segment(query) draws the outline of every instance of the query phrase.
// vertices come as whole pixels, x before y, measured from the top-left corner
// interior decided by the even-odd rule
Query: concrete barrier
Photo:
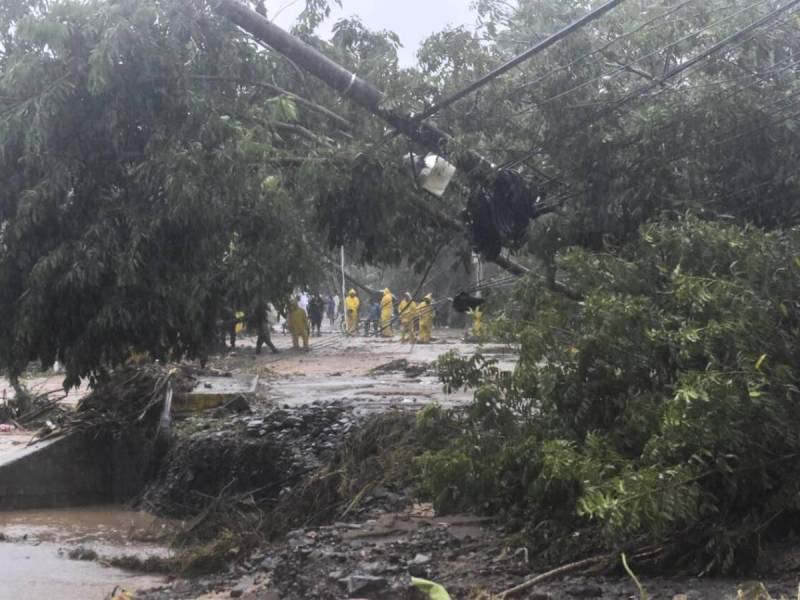
[[[0,457],[0,510],[8,510],[67,507],[125,501],[136,495],[143,488],[153,450],[138,433],[115,435],[104,433],[99,435],[83,432],[74,432],[59,438],[42,442]]]

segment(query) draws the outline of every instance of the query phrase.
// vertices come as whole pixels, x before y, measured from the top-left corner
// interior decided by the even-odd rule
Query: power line
[[[607,42],[598,48],[578,57],[569,63],[555,68],[548,71],[531,81],[525,82],[518,87],[514,92],[522,88],[534,86],[551,76],[566,70],[603,51],[625,39],[645,29],[663,19],[677,12],[686,6],[699,0],[685,0],[684,2],[660,14],[641,24],[635,28]]]
[[[539,42],[524,52],[516,56],[488,73],[464,88],[440,100],[417,117],[420,121],[427,118],[458,101],[508,71],[558,42],[590,22],[602,16],[623,2],[625,0],[609,0],[608,2]]]
[[[769,1],[770,0],[758,0],[758,1],[726,17],[713,22],[702,28],[638,58],[630,62],[620,66],[610,74],[603,74],[576,85],[568,89],[536,103],[534,106],[540,106],[550,103],[600,80],[607,80],[616,77],[622,73],[628,72],[628,69],[633,67],[642,61],[661,54],[665,51],[678,45],[686,41],[690,40],[720,24],[724,23],[748,11]],[[658,78],[658,85],[669,77],[665,75]]]
[[[585,119],[570,131],[567,135],[575,133],[582,128],[600,119],[629,102],[642,96],[670,79],[714,55],[724,48],[748,33],[762,26],[778,16],[800,4],[800,0],[792,0],[785,5],[771,12],[744,28],[739,30],[678,66],[672,69],[656,81],[641,86],[610,104],[589,118]],[[503,168],[512,168],[520,164],[532,156],[530,150],[524,157],[507,162]],[[756,4],[762,4],[765,0],[761,0]],[[740,11],[734,14],[739,14],[744,11]]]
[[[622,98],[617,104],[620,105],[635,97],[641,96],[659,85],[660,81],[665,81],[673,78],[677,75],[695,66],[700,62],[709,58],[720,52],[724,48],[732,43],[737,41],[745,36],[752,31],[761,27],[785,12],[799,5],[800,5],[800,0],[791,0],[791,1],[754,22],[748,26],[730,35],[706,50],[685,62],[673,68],[661,77],[659,82],[654,82],[643,87]]]

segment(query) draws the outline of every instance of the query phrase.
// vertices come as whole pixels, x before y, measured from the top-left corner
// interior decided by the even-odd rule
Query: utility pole
[[[341,249],[341,271],[342,299],[343,303],[346,296],[345,268],[345,258],[344,247],[342,244]]]
[[[496,165],[473,150],[461,149],[457,153],[452,137],[429,121],[422,120],[388,111],[383,107],[384,95],[379,89],[338,64],[311,46],[293,36],[238,0],[219,0],[217,11],[262,42],[289,59],[300,68],[314,75],[339,93],[385,121],[397,131],[405,135],[433,154],[446,157],[477,187],[485,185],[497,171]],[[533,219],[555,210],[555,206],[533,202],[541,195],[535,187],[525,183],[529,187],[532,200],[529,219]],[[527,268],[499,255],[488,259],[512,273],[520,275],[528,272]],[[522,180],[518,174],[512,175]]]

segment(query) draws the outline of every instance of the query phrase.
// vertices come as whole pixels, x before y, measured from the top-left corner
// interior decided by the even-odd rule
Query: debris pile
[[[249,414],[237,414],[218,419],[215,414],[199,414],[177,424],[174,442],[165,458],[161,471],[144,495],[144,506],[159,514],[182,517],[201,514],[213,503],[244,501],[259,509],[276,503],[283,489],[289,488],[306,475],[329,461],[354,422],[341,403],[319,403],[306,407],[256,411]]]
[[[411,378],[423,376],[430,373],[431,369],[430,365],[425,363],[413,363],[404,358],[401,358],[378,366],[370,370],[370,375],[382,375],[394,373],[402,373]]]

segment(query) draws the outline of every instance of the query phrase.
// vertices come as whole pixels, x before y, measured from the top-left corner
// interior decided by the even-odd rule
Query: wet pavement
[[[51,598],[62,600],[102,600],[117,586],[130,590],[143,589],[163,584],[164,578],[130,573],[123,570],[104,566],[100,562],[70,560],[67,555],[69,551],[79,547],[90,548],[102,556],[107,557],[135,554],[139,556],[163,556],[169,553],[164,541],[174,527],[173,523],[138,512],[129,511],[117,506],[74,509],[0,512],[0,531],[7,540],[0,542],[0,600],[37,600]]]
[[[261,375],[260,393],[276,405],[295,407],[318,402],[343,402],[350,405],[359,413],[377,412],[390,409],[419,409],[433,402],[446,406],[464,405],[472,399],[472,393],[467,391],[446,392],[433,371],[411,376],[402,370],[379,372],[372,371],[389,363],[404,361],[411,365],[428,365],[445,353],[454,351],[466,355],[479,351],[496,360],[500,369],[514,369],[516,354],[513,348],[495,345],[488,347],[462,341],[463,331],[451,329],[435,329],[432,344],[415,344],[401,343],[398,335],[391,339],[360,336],[349,337],[326,331],[321,337],[312,338],[310,353],[291,349],[291,337],[276,333],[272,340],[282,353],[256,356],[254,352],[255,338],[242,337],[236,349],[211,361],[211,367],[234,373],[257,373]]]

